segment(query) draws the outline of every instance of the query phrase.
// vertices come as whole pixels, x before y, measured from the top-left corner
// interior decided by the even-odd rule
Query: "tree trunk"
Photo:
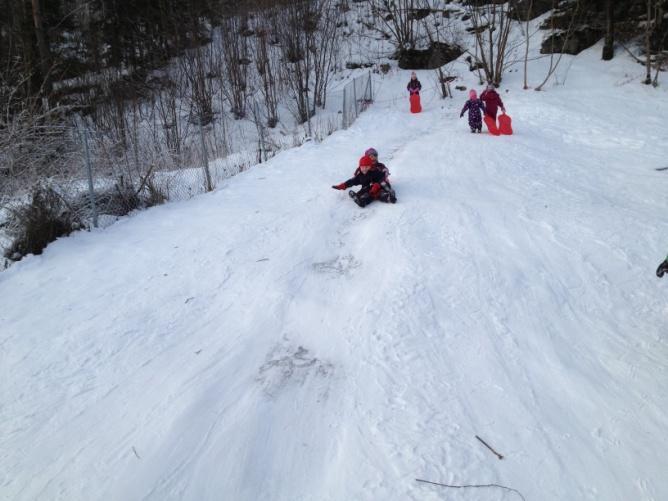
[[[645,28],[645,35],[646,77],[643,83],[647,84],[647,85],[651,84],[651,34],[652,30],[651,26],[652,0],[647,0],[647,16]]]
[[[602,51],[602,59],[607,61],[612,59],[614,55],[613,44],[614,46],[614,13],[612,0],[606,0],[605,11],[606,9],[606,34],[604,40],[604,45]]]
[[[528,89],[528,84],[527,80],[528,72],[528,55],[529,51],[530,35],[529,30],[530,28],[529,23],[531,19],[531,13],[533,5],[533,0],[530,0],[529,4],[527,8],[525,28],[526,32],[525,46],[524,65],[524,83],[523,88],[524,90]]]
[[[40,58],[40,66],[42,81],[42,94],[49,96],[51,88],[50,83],[50,75],[51,61],[49,49],[43,22],[40,0],[32,0],[32,14]]]

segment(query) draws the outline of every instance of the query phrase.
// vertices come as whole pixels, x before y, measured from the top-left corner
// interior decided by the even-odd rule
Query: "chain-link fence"
[[[314,117],[308,128],[303,124],[295,129],[293,134],[285,134],[285,130],[267,128],[256,103],[254,119],[249,121],[229,120],[220,116],[204,125],[191,118],[166,125],[151,119],[151,115],[142,111],[101,125],[80,117],[73,125],[57,124],[47,130],[41,128],[29,142],[7,138],[0,153],[0,256],[4,253],[14,261],[26,250],[13,251],[16,227],[29,223],[34,214],[27,212],[31,206],[40,211],[45,203],[55,219],[65,215],[73,229],[106,226],[129,212],[169,201],[184,200],[213,189],[225,180],[254,165],[265,161],[282,150],[299,145],[308,139],[321,140],[337,129],[349,127],[373,101],[371,72],[353,80],[340,89],[329,94],[334,106]],[[337,116],[340,109],[342,120]]]
[[[371,72],[367,74],[356,78],[347,84],[343,89],[342,122],[342,128],[346,129],[356,120],[359,115],[373,103],[373,90]]]

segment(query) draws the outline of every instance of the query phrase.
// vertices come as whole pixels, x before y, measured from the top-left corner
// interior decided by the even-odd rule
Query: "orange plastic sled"
[[[491,134],[496,136],[500,135],[500,132],[496,124],[496,120],[490,116],[486,115],[484,117],[485,126],[486,125],[490,133]]]
[[[499,124],[498,129],[501,134],[509,135],[513,134],[512,126],[511,124],[512,120],[510,116],[504,113],[498,117]]]
[[[419,113],[422,111],[419,94],[411,94],[410,99],[410,109],[411,113]]]

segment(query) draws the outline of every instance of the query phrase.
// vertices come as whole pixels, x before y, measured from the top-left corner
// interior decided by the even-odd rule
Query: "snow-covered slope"
[[[51,245],[42,256],[27,258],[0,276],[0,500],[438,500],[520,500],[518,493],[496,487],[456,489],[415,482],[420,478],[453,485],[498,484],[516,489],[527,500],[668,500],[665,455],[668,444],[667,344],[668,284],[653,275],[668,248],[666,185],[665,159],[667,94],[638,84],[643,69],[631,63],[601,64],[597,48],[562,63],[558,77],[566,85],[549,87],[547,92],[522,91],[519,72],[508,74],[501,92],[516,132],[511,138],[471,134],[459,113],[465,97],[440,101],[424,71],[423,114],[410,116],[404,89],[408,73],[389,75],[379,85],[378,101],[352,128],[285,153],[230,180],[218,191],[192,200],[151,209],[101,231],[77,234]],[[362,152],[373,145],[391,171],[399,202],[395,205],[374,204],[363,210],[329,186],[350,177]],[[505,457],[499,460],[475,438],[476,434]],[[544,67],[533,65],[535,80],[542,79]],[[461,67],[468,86],[474,81]]]

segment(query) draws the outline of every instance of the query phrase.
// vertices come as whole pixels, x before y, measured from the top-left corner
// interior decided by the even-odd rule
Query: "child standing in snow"
[[[464,114],[467,109],[468,111],[468,123],[472,133],[476,132],[481,133],[482,129],[482,116],[481,111],[485,112],[485,106],[482,100],[477,97],[476,91],[472,89],[469,93],[469,100],[467,100],[460,114],[460,119]]]
[[[417,78],[416,73],[412,71],[411,75],[411,79],[407,85],[407,89],[409,92],[409,97],[410,109],[411,113],[420,113],[422,109],[421,107],[420,96],[421,84]]]
[[[496,92],[495,87],[491,82],[487,86],[486,90],[481,93],[480,98],[484,103],[485,107],[485,113],[496,120],[497,113],[497,109],[500,108],[504,114],[505,112],[505,108],[501,99],[498,93]]]
[[[359,173],[352,178],[342,183],[332,186],[333,189],[342,190],[354,186],[361,185],[361,189],[357,192],[349,191],[349,195],[360,207],[364,207],[375,200],[392,203],[396,203],[396,197],[391,189],[385,179],[385,175],[381,170],[372,168],[374,163],[372,159],[365,155],[359,161]]]
[[[408,84],[407,85],[407,89],[411,95],[417,94],[418,96],[421,89],[421,84],[419,80],[418,81],[417,76],[415,72],[411,72],[411,78]]]

